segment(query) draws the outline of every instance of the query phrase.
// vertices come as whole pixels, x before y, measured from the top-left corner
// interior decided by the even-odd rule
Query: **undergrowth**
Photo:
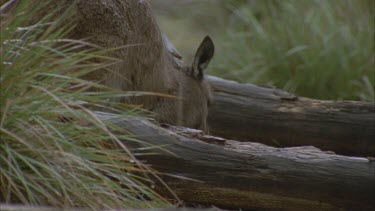
[[[67,35],[75,25],[69,21],[69,12],[59,14],[51,11],[33,24],[31,21],[49,1],[42,1],[36,4],[31,1],[21,1],[9,7],[5,5],[15,1],[6,1],[1,8],[1,67],[0,88],[1,97],[0,140],[0,203],[19,203],[27,205],[48,205],[62,207],[87,207],[93,209],[105,208],[156,207],[170,206],[170,204],[153,190],[153,181],[158,180],[157,173],[136,159],[132,153],[149,153],[142,148],[128,149],[127,143],[138,143],[143,146],[136,138],[114,124],[112,120],[99,119],[94,112],[105,108],[120,118],[124,118],[140,114],[137,110],[107,101],[114,96],[123,96],[127,94],[81,78],[95,70],[103,69],[119,61],[105,56],[106,51],[83,41],[66,39]],[[92,92],[92,88],[103,91]]]

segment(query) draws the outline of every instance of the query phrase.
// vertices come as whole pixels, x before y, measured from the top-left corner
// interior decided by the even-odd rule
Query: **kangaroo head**
[[[194,57],[193,61],[192,66],[187,68],[187,73],[182,81],[181,87],[183,91],[179,94],[184,99],[180,110],[182,117],[182,125],[203,130],[203,131],[208,132],[207,121],[208,111],[208,107],[212,100],[212,96],[210,87],[208,83],[204,77],[206,68],[213,57],[214,53],[214,46],[213,42],[209,36],[206,36],[198,48]]]
[[[187,67],[178,61],[174,60],[176,63],[175,69],[171,69],[168,73],[173,80],[169,81],[168,85],[169,85],[168,93],[177,97],[178,98],[158,98],[158,102],[152,110],[157,114],[157,118],[160,122],[204,130],[203,131],[208,133],[207,121],[208,111],[208,107],[212,100],[211,90],[209,85],[204,78],[204,72],[214,54],[214,45],[210,37],[206,36],[198,48],[195,55],[193,63],[190,67]],[[175,53],[175,49],[169,44],[168,50]],[[168,37],[164,37],[164,42],[169,43]]]

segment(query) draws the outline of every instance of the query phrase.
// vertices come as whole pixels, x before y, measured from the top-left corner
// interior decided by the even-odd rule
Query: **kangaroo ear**
[[[206,36],[200,45],[195,55],[191,70],[191,75],[195,78],[200,80],[203,78],[204,72],[204,71],[208,65],[214,54],[214,46],[213,42],[209,36]]]

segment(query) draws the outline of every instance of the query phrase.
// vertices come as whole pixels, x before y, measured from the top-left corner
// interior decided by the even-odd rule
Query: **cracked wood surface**
[[[163,178],[182,200],[189,204],[212,205],[222,208],[235,209],[261,209],[310,210],[370,209],[374,207],[375,189],[375,162],[365,158],[341,156],[330,152],[325,152],[313,147],[274,148],[259,143],[241,142],[205,135],[196,130],[179,127],[167,126],[163,129],[144,119],[135,118],[127,118],[116,123],[132,134],[139,135],[138,139],[142,140],[151,145],[163,146],[164,150],[155,148],[152,154],[140,158],[157,170],[165,173]],[[160,193],[167,194],[165,190],[159,189]],[[109,118],[105,114],[100,117]]]

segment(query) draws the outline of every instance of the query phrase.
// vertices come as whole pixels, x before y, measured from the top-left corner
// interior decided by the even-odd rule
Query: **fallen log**
[[[250,84],[242,84],[232,81],[230,81],[210,76],[208,79],[214,90],[214,102],[209,111],[209,117],[208,122],[211,134],[232,139],[243,141],[254,141],[278,147],[313,145],[324,150],[329,150],[339,154],[347,155],[366,156],[375,156],[375,104],[371,103],[350,101],[333,101],[317,100],[296,96],[274,88],[257,86]]]
[[[140,158],[157,170],[166,174],[163,179],[175,192],[180,198],[188,204],[210,205],[230,209],[271,209],[294,210],[337,210],[341,209],[358,210],[370,210],[374,208],[375,188],[375,163],[365,158],[347,157],[325,152],[313,147],[276,148],[257,143],[233,141],[206,135],[196,130],[169,126],[167,131],[144,119],[134,118],[116,120],[117,124],[147,143],[156,146],[163,146],[163,151],[158,147],[154,149],[152,154]],[[105,114],[100,114],[100,118],[113,118]],[[168,191],[159,190],[163,194],[167,195]]]

